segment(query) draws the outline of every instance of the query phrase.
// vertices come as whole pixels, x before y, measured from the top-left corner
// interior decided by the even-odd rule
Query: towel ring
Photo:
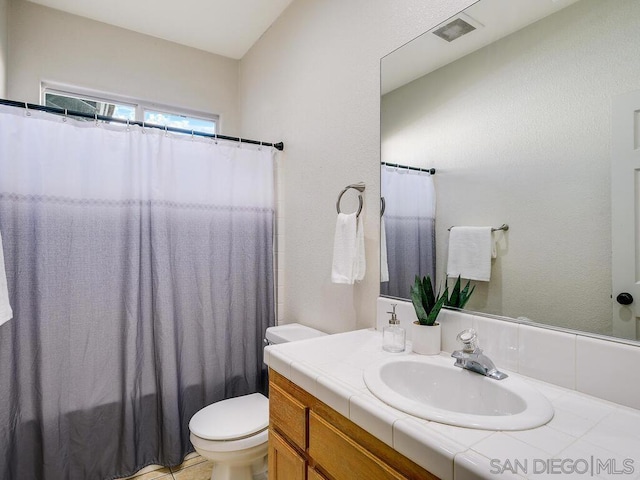
[[[338,197],[336,204],[337,213],[339,214],[342,213],[340,209],[340,203],[343,196],[349,189],[354,189],[361,193],[358,194],[359,207],[355,217],[358,218],[362,210],[363,206],[363,199],[361,194],[365,189],[365,184],[353,184],[344,188]]]

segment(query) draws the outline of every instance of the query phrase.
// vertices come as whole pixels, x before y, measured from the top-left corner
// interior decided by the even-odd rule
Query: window
[[[167,107],[160,107],[139,101],[128,101],[119,99],[115,96],[108,98],[91,94],[79,89],[75,93],[42,84],[42,103],[46,106],[59,108],[94,115],[110,116],[118,119],[143,122],[158,126],[165,126],[209,134],[218,134],[218,116]],[[75,117],[81,120],[92,120],[84,117]]]
[[[108,100],[77,96],[61,92],[46,90],[44,93],[44,105],[92,115],[96,114],[105,116],[109,116],[121,119],[135,121],[136,106],[117,103]],[[83,117],[75,117],[81,120],[91,120]]]
[[[201,132],[209,134],[216,134],[216,121],[184,115],[145,109],[144,112],[144,119],[145,123],[163,126],[167,126],[181,129]]]

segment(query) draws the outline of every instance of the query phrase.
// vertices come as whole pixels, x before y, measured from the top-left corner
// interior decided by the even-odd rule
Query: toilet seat
[[[254,393],[217,402],[206,407],[197,412],[190,420],[189,427],[192,434],[201,439],[216,442],[230,442],[250,438],[261,432],[266,431],[269,423],[269,403],[266,397],[258,393]]]
[[[210,452],[238,452],[256,448],[264,447],[265,449],[268,442],[268,427],[260,432],[251,436],[236,440],[224,441],[218,441],[203,439],[192,433],[191,432],[190,439],[196,450],[200,449]]]

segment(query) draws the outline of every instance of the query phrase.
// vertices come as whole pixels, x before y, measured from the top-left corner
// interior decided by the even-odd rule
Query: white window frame
[[[144,121],[145,112],[151,111],[173,115],[183,116],[213,122],[216,134],[221,134],[220,129],[220,115],[184,108],[155,103],[109,93],[101,92],[80,87],[50,82],[41,82],[40,97],[40,104],[45,106],[45,94],[49,93],[89,100],[122,105],[135,108],[135,121],[140,122]]]

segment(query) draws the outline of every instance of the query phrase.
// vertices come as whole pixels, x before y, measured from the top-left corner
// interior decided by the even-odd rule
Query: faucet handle
[[[467,353],[471,353],[475,351],[478,345],[477,338],[477,332],[473,329],[465,329],[457,335],[456,339],[463,344],[463,352]]]

